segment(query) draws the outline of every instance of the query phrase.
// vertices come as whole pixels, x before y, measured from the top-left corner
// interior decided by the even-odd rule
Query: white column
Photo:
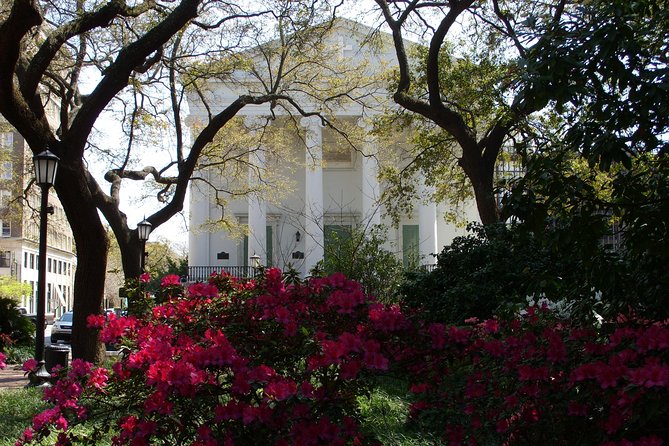
[[[262,197],[262,192],[260,186],[260,178],[265,166],[265,154],[261,148],[257,148],[249,154],[249,188],[252,190],[247,199],[248,203],[248,225],[249,229],[248,240],[248,255],[252,256],[256,255],[260,257],[260,265],[267,265],[266,240],[266,202]],[[247,127],[256,128],[266,121],[262,117],[248,116],[246,119]],[[250,260],[249,265],[253,266]]]
[[[322,146],[322,127],[320,119],[315,117],[301,119],[301,125],[306,128],[305,143],[306,141],[305,170],[305,236],[304,241],[305,257],[302,272],[305,276],[317,263],[323,259],[324,252],[323,215],[324,211],[323,196]]]
[[[436,203],[432,200],[433,192],[433,188],[427,186],[423,186],[422,191],[422,200],[419,206],[418,212],[419,222],[419,233],[421,262],[425,264],[435,264],[437,259],[431,255],[439,253],[437,242],[438,242],[437,231],[437,212]]]
[[[205,266],[213,264],[210,254],[211,238],[211,233],[202,227],[210,220],[210,211],[212,203],[208,194],[201,188],[207,187],[200,183],[192,183],[189,188],[190,192],[189,233],[189,249],[188,260],[189,266]],[[210,173],[208,170],[200,173],[208,179]]]
[[[362,174],[362,221],[365,226],[380,225],[380,190],[378,178],[378,163],[376,157],[377,152],[376,148],[371,140],[371,124],[362,118],[358,120],[358,125],[365,130],[365,141],[363,145]]]

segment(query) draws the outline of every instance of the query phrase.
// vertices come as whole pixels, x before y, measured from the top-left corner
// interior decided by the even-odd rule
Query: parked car
[[[36,324],[37,319],[37,315],[34,313],[29,313],[26,307],[17,307],[18,310],[21,315],[29,319],[35,324]],[[45,324],[49,325],[53,323],[55,319],[55,315],[52,313],[46,313],[45,316]]]
[[[56,321],[54,323],[51,332],[51,343],[54,344],[62,341],[67,343],[71,342],[72,330],[73,312],[66,312]]]

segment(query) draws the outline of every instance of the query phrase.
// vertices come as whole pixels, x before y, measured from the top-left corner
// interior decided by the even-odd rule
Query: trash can
[[[55,344],[45,346],[45,366],[48,372],[51,373],[53,367],[57,365],[64,367],[68,366],[69,353],[69,349],[67,346],[63,346]]]

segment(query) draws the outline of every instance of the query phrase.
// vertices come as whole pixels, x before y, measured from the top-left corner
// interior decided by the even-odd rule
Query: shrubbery
[[[401,314],[367,300],[359,285],[340,274],[310,280],[307,285],[285,286],[277,269],[269,269],[262,283],[238,282],[226,275],[214,276],[209,284],[194,284],[185,297],[175,295],[144,318],[91,318],[89,322],[101,329],[100,337],[103,342],[121,342],[128,351],[110,372],[75,360],[54,387],[44,393],[55,407],[37,417],[23,439],[37,438],[55,429],[61,433],[59,440],[62,444],[78,439],[68,428],[85,420],[101,433],[110,428],[116,432],[115,444],[296,444],[347,444],[364,442],[356,412],[356,397],[364,393],[368,383],[365,376],[388,369],[393,352],[386,349],[391,331],[400,329]]]
[[[34,324],[27,318],[21,315],[18,310],[14,299],[4,297],[0,297],[0,336],[6,335],[0,339],[0,352],[5,346],[16,345],[27,345],[31,343],[35,329]]]
[[[600,243],[598,237],[582,237],[572,232],[568,238],[566,231],[555,223],[540,234],[529,231],[525,227],[504,224],[483,226],[475,224],[469,226],[470,235],[457,238],[439,254],[437,268],[430,272],[415,272],[409,274],[401,289],[404,301],[409,306],[423,312],[422,317],[434,321],[461,324],[465,319],[473,317],[484,319],[497,315],[514,314],[530,301],[546,298],[552,301],[561,301],[571,310],[573,318],[592,321],[596,313],[607,316],[614,316],[627,308],[609,305],[626,275],[618,254],[610,251]],[[635,304],[630,296],[629,304]]]
[[[384,248],[385,238],[382,227],[374,227],[366,232],[358,227],[344,233],[334,232],[328,235],[332,240],[326,253],[322,268],[326,274],[332,274],[338,272],[345,274],[348,278],[358,281],[367,295],[371,295],[383,302],[391,302],[397,300],[399,288],[403,278],[403,269],[402,262],[391,252]]]
[[[525,316],[509,319],[469,320],[469,326],[457,327],[436,323],[426,325],[413,344],[427,346],[414,353],[424,360],[407,363],[415,398],[410,415],[420,429],[440,435],[449,444],[592,445],[660,445],[669,440],[666,424],[669,412],[669,327],[665,324],[644,324],[624,323],[612,325],[608,334],[568,321],[558,319],[545,307],[530,307]]]
[[[666,324],[619,321],[600,331],[581,323],[557,318],[545,307],[530,307],[524,316],[484,320],[468,320],[466,326],[445,325],[406,315],[397,305],[382,305],[366,297],[358,284],[340,274],[287,285],[278,270],[269,268],[261,282],[238,282],[228,275],[214,275],[209,284],[194,284],[183,297],[172,279],[166,278],[163,286],[173,288],[173,296],[142,318],[90,317],[89,323],[101,329],[101,341],[123,343],[123,355],[110,372],[75,359],[70,369],[58,372],[59,379],[44,395],[55,406],[36,416],[31,427],[24,432],[19,445],[57,434],[59,444],[93,442],[110,429],[114,444],[227,445],[335,445],[375,443],[375,439],[365,435],[357,403],[375,382],[372,375],[391,374],[409,383],[414,396],[409,419],[413,426],[449,444],[548,444],[660,445],[669,440],[664,424],[669,412],[669,328]],[[94,432],[86,439],[71,428],[83,422]]]

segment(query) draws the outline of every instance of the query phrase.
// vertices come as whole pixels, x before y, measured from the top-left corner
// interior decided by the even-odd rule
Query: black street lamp
[[[50,151],[46,150],[33,157],[36,179],[36,183],[41,187],[40,226],[38,261],[37,314],[35,349],[35,359],[38,364],[38,370],[30,375],[30,385],[34,386],[44,384],[50,379],[50,375],[46,369],[44,359],[44,343],[46,300],[47,228],[48,199],[49,189],[54,183],[58,166],[59,158]]]
[[[152,224],[145,219],[137,224],[138,237],[142,244],[141,249],[141,255],[140,262],[141,272],[144,273],[145,271],[145,258],[146,254],[145,249],[146,242],[149,238],[150,233],[152,229]]]

